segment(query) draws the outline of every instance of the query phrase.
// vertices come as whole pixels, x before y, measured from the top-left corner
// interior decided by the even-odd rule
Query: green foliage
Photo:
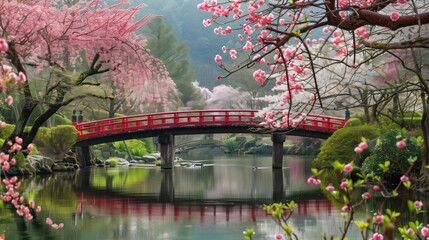
[[[239,143],[233,139],[230,138],[225,141],[225,146],[228,152],[230,153],[234,153],[238,149]]]
[[[153,139],[151,138],[144,138],[139,140],[143,141],[146,148],[146,150],[148,153],[152,153],[155,152],[155,148],[153,143]]]
[[[44,155],[51,156],[60,157],[68,151],[73,145],[76,142],[78,134],[74,126],[68,125],[61,125],[51,128],[47,128],[43,127],[39,128],[39,129],[33,142]]]
[[[51,132],[51,128],[41,127],[38,131],[34,140],[33,143],[34,144],[39,147],[46,147],[50,146]]]
[[[135,139],[131,139],[133,140],[126,140],[125,142],[128,148],[133,156],[143,156],[148,155],[148,151],[147,151],[145,142],[141,140]],[[115,142],[114,144],[115,148],[122,152],[127,152],[125,145],[123,141],[119,142]]]
[[[178,90],[181,94],[182,103],[186,106],[188,102],[195,100],[199,96],[193,83],[195,73],[190,69],[189,58],[188,54],[189,50],[187,46],[179,41],[172,32],[172,26],[165,24],[162,18],[156,18],[148,24],[148,28],[146,32],[148,39],[147,47],[151,50],[151,54],[163,61],[168,71],[170,76],[174,81]]]
[[[117,166],[119,162],[119,158],[117,157],[112,157],[108,158],[106,161],[105,159],[105,164],[112,167],[115,166]]]
[[[344,126],[345,127],[353,127],[362,125],[362,121],[358,118],[350,118]]]
[[[359,144],[362,137],[364,137],[367,139],[371,139],[375,138],[379,135],[379,131],[376,125],[361,125],[363,126],[348,127],[337,130],[333,135],[324,142],[321,148],[320,152],[316,157],[313,163],[316,167],[326,167],[331,166],[331,162],[338,161],[342,163],[346,163],[354,160],[356,155],[354,152],[354,148]]]
[[[376,176],[380,176],[384,180],[397,183],[400,177],[405,173],[410,166],[410,162],[409,159],[414,159],[419,158],[422,154],[421,150],[417,144],[409,137],[405,137],[406,147],[402,149],[398,149],[396,145],[398,138],[402,139],[402,136],[400,132],[396,130],[389,130],[379,138],[376,145],[372,151],[370,156],[363,161],[362,170],[365,173],[369,173],[373,171]],[[389,166],[385,167],[386,162],[390,162]]]
[[[5,139],[9,138],[9,137],[12,133],[14,129],[15,125],[7,124],[5,128],[1,128],[0,131],[0,138]]]

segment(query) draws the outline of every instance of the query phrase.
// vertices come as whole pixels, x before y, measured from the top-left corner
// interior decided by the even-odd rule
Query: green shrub
[[[156,150],[155,149],[153,142],[153,139],[151,138],[144,138],[140,140],[143,141],[145,145],[147,153],[148,151],[148,153],[152,153]]]
[[[419,128],[420,128],[422,119],[422,117],[418,117],[414,116],[415,117],[404,117],[403,119],[405,127],[404,125],[404,127],[408,129]]]
[[[137,139],[133,139],[131,140],[127,140],[125,141],[127,145],[128,148],[133,156],[143,156],[148,155],[148,152],[146,148],[145,142]],[[115,148],[121,152],[123,152],[127,153],[127,151],[126,149],[123,141],[119,142],[115,142],[114,144]]]
[[[358,118],[350,118],[346,123],[344,126],[345,127],[351,127],[358,126],[362,125],[362,121]]]
[[[411,157],[415,157],[420,158],[422,154],[421,150],[414,141],[407,137],[406,140],[406,147],[400,150],[396,147],[397,137],[400,133],[400,132],[396,130],[390,130],[383,134],[380,138],[377,145],[373,149],[369,157],[367,157],[363,163],[362,167],[362,171],[366,173],[374,172],[378,176],[382,177],[383,180],[391,182],[398,182],[400,177],[407,171],[410,166],[408,159]],[[383,164],[387,161],[390,161],[390,165],[388,170],[385,174],[379,166],[379,164]]]
[[[371,139],[375,138],[380,135],[377,126],[373,125],[363,125],[361,126],[343,128],[338,130],[330,137],[324,142],[320,150],[320,152],[316,157],[312,164],[316,167],[330,167],[332,162],[337,161],[343,163],[347,163],[351,161],[355,160],[356,155],[354,152],[354,148],[361,142],[361,138],[364,137],[367,139]]]
[[[117,166],[119,162],[119,158],[117,157],[112,157],[108,158],[106,161],[105,159],[105,164],[109,166]]]
[[[39,151],[48,156],[61,157],[73,146],[77,139],[78,133],[73,125],[60,125],[52,128],[41,127],[38,131],[34,140],[33,143],[38,149]]]
[[[238,142],[233,139],[230,138],[225,141],[225,146],[227,150],[229,153],[233,153],[236,152],[237,149],[239,144],[238,143]]]
[[[33,142],[36,146],[43,148],[43,147],[47,147],[50,145],[51,139],[51,128],[41,127],[39,129]]]
[[[51,133],[50,144],[52,153],[56,155],[62,155],[66,153],[73,146],[77,139],[78,135],[78,133],[74,126],[68,125],[60,125],[51,129]]]

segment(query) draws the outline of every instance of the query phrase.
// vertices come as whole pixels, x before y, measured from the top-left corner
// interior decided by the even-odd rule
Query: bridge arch
[[[317,115],[309,115],[294,127],[272,130],[268,130],[261,127],[262,119],[257,117],[258,110],[238,110],[196,110],[158,113],[144,114],[85,122],[73,123],[79,133],[78,140],[74,146],[81,149],[84,162],[89,163],[89,146],[97,144],[130,139],[150,137],[158,136],[160,140],[162,164],[162,168],[172,168],[174,156],[174,135],[180,135],[218,133],[268,133],[272,134],[273,145],[274,149],[273,160],[273,168],[281,168],[283,155],[282,147],[285,140],[284,135],[291,135],[326,139],[334,132],[345,124],[348,119]]]

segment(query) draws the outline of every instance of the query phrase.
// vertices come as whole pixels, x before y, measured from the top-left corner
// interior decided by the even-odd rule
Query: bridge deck
[[[115,118],[79,123],[74,124],[79,133],[77,142],[93,138],[98,138],[113,135],[150,130],[178,128],[207,127],[219,126],[220,127],[241,127],[246,126],[250,128],[260,126],[262,119],[256,116],[257,110],[194,110],[192,111],[169,112],[145,114]],[[294,128],[302,130],[330,133],[334,132],[345,124],[346,119],[319,115],[308,115],[305,119],[298,123]]]

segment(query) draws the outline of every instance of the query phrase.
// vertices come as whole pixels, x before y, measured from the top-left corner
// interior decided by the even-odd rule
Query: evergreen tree
[[[184,44],[180,42],[172,32],[172,26],[165,24],[162,18],[157,18],[150,23],[145,30],[148,40],[147,47],[151,50],[151,54],[163,61],[171,77],[175,83],[177,88],[181,95],[181,101],[185,106],[192,100],[199,97],[199,95],[192,83],[195,77],[195,73],[190,69],[189,60],[189,48]]]

